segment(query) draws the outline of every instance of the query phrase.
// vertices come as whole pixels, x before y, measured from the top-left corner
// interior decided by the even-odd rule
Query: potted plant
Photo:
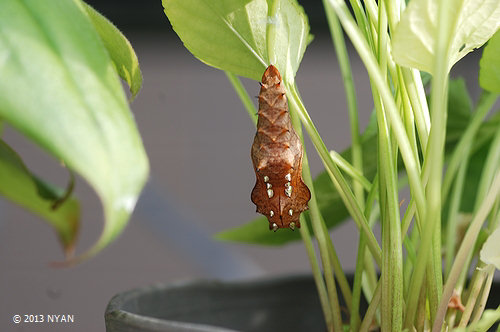
[[[500,39],[500,4],[484,1],[466,2],[412,0],[407,4],[403,1],[349,1],[349,6],[341,0],[327,0],[323,2],[344,81],[350,119],[352,146],[342,153],[328,150],[301,99],[295,76],[308,43],[312,41],[306,15],[295,0],[246,0],[227,2],[162,0],[165,12],[173,28],[189,51],[203,62],[224,71],[260,133],[265,130],[291,132],[287,124],[269,129],[278,119],[268,119],[268,107],[282,115],[286,106],[281,99],[286,95],[290,117],[299,138],[304,128],[326,168],[314,181],[311,176],[306,153],[299,148],[294,160],[302,159],[302,164],[289,163],[286,169],[302,170],[302,177],[311,194],[298,196],[280,194],[283,204],[308,203],[309,211],[292,210],[293,224],[281,210],[278,220],[270,202],[284,183],[273,184],[271,176],[290,176],[288,186],[301,182],[277,166],[269,176],[259,173],[264,167],[284,158],[269,147],[271,160],[264,161],[252,151],[258,187],[265,191],[251,198],[263,216],[247,224],[217,235],[218,239],[262,244],[287,242],[301,238],[309,255],[314,281],[327,330],[367,331],[375,325],[383,331],[422,330],[488,330],[500,317],[500,309],[484,311],[495,269],[498,265],[498,223],[500,215],[500,123],[499,112],[491,112],[500,91],[499,61]],[[213,323],[218,328],[258,330],[255,326],[232,323],[239,307],[256,319],[259,305],[264,318],[296,323],[307,319],[293,308],[280,314],[266,307],[269,297],[264,294],[256,309],[237,301],[246,285],[195,284],[180,287],[172,286],[117,297],[111,302],[107,313],[108,325],[133,323],[135,314],[146,310],[148,296],[154,293],[156,310],[149,318],[145,330],[212,330],[196,323]],[[374,100],[372,120],[362,135],[359,128],[355,92],[344,39],[345,31],[368,71]],[[358,256],[353,281],[349,283],[338,261],[327,230],[345,219],[349,214],[359,229]],[[473,107],[462,80],[449,80],[450,70],[458,60],[487,42],[480,64],[479,83],[483,92]],[[284,296],[285,300],[270,306],[284,308],[291,300],[282,293],[272,293],[284,280],[278,280],[271,288],[266,280],[256,286],[249,296],[269,292],[274,299]],[[258,112],[238,77],[242,76],[261,81]],[[408,183],[411,199],[403,205],[398,191]],[[270,83],[268,65],[274,65],[282,76]],[[290,330],[290,325],[261,325],[261,330]],[[382,231],[380,242],[371,230],[376,222],[380,223]],[[293,138],[283,142],[275,136],[272,141],[295,146]],[[339,298],[343,298],[348,314],[343,316]],[[271,87],[284,89],[265,97]],[[319,259],[313,245],[312,235],[318,243]],[[368,306],[360,311],[361,299],[366,299]],[[279,228],[296,228],[300,222],[301,228],[293,232]],[[171,318],[170,322],[162,322],[153,317]],[[236,293],[228,299],[228,288]],[[287,287],[291,291],[307,286]],[[197,315],[205,303],[206,312]]]
[[[262,81],[260,112],[266,103],[292,123],[281,126],[302,140],[304,127],[326,169],[313,181],[306,155],[293,135],[285,143],[295,147],[290,164],[280,159],[279,165],[289,167],[285,173],[280,167],[268,174],[260,174],[262,157],[253,153],[257,182],[264,189],[253,199],[263,216],[243,226],[216,235],[221,240],[260,243],[286,243],[301,238],[311,261],[312,279],[302,277],[234,284],[203,282],[179,285],[155,286],[122,294],[112,299],[106,314],[108,330],[135,331],[293,330],[410,331],[472,330],[484,332],[500,319],[500,308],[485,309],[499,261],[500,181],[500,112],[492,112],[500,90],[500,32],[500,2],[475,0],[464,3],[426,0],[349,2],[354,16],[342,0],[323,0],[346,89],[352,140],[351,148],[341,153],[329,151],[301,99],[295,76],[308,43],[312,41],[305,13],[295,0],[180,1],[162,0],[169,21],[188,49],[203,62],[224,70],[255,124],[257,111],[237,75]],[[24,6],[13,0],[0,3],[0,120],[28,136],[85,179],[96,189],[103,203],[106,224],[102,236],[94,247],[80,257],[70,257],[64,264],[74,264],[95,254],[119,234],[132,210],[148,173],[147,159],[116,74],[126,80],[135,96],[142,82],[135,54],[122,34],[103,17],[78,0],[28,1]],[[15,151],[0,141],[0,189],[3,195],[44,217],[55,228],[69,256],[72,252],[78,224],[78,203],[71,194],[72,180],[66,190],[57,189],[31,174]],[[355,92],[342,30],[347,34],[367,69],[371,83],[375,109],[370,124],[361,135],[358,123]],[[327,230],[345,220],[349,214],[359,229],[356,270],[351,281],[346,276],[339,263]],[[473,107],[463,81],[448,79],[452,66],[469,52],[488,42],[480,62],[479,84],[484,91]],[[265,200],[279,195],[300,207],[278,211]],[[408,183],[411,201],[402,203],[398,191]],[[381,240],[376,238],[372,228],[377,221],[382,226]],[[308,188],[299,198],[295,196],[302,181]],[[274,86],[272,101],[263,94]],[[261,124],[259,130],[280,129]],[[318,242],[319,260],[312,238]],[[285,156],[274,152],[273,159]],[[274,176],[283,182],[272,182]]]

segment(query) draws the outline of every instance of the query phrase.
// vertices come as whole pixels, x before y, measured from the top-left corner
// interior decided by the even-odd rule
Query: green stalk
[[[434,73],[431,91],[431,125],[426,160],[429,167],[429,179],[426,189],[427,196],[426,205],[425,224],[422,230],[422,239],[417,258],[417,262],[410,286],[410,294],[421,287],[423,280],[426,264],[429,270],[427,274],[427,293],[429,300],[431,318],[435,314],[440,300],[442,284],[441,265],[441,241],[440,237],[441,219],[441,196],[442,174],[444,159],[444,146],[446,130],[448,71],[449,46],[452,24],[452,18],[446,9],[450,6],[451,0],[444,0],[439,2],[438,15],[438,35],[434,46],[435,50]],[[416,309],[417,301],[410,297],[407,308],[405,327],[409,327],[412,325]],[[428,259],[429,250],[433,255]]]
[[[356,169],[363,173],[362,151],[361,144],[356,97],[356,91],[352,75],[352,72],[346,47],[342,29],[338,20],[333,10],[327,5],[326,0],[323,0],[323,2],[327,16],[330,31],[335,48],[343,80],[347,102],[349,115],[352,147],[352,163]],[[353,187],[354,193],[360,205],[361,209],[363,209],[364,196],[363,189],[360,184],[361,183],[354,182]]]
[[[390,124],[396,138],[408,175],[412,194],[415,198],[420,215],[424,215],[425,209],[425,199],[423,187],[421,183],[416,160],[414,159],[411,147],[392,95],[389,88],[386,83],[374,57],[345,4],[340,0],[329,0],[329,4],[333,7],[344,29],[349,36],[353,44],[364,63],[370,77],[373,81],[380,94],[390,121]]]
[[[373,233],[369,227],[367,222],[349,186],[338,168],[331,158],[325,145],[311,120],[307,111],[304,106],[296,89],[295,85],[288,85],[287,89],[290,93],[289,100],[290,104],[296,109],[306,130],[321,158],[329,176],[340,195],[346,207],[356,223],[359,229],[367,235],[367,244],[379,267],[381,262],[381,250]]]
[[[358,247],[355,271],[353,285],[353,302],[352,308],[350,311],[351,315],[350,322],[350,331],[357,331],[359,328],[359,308],[361,296],[362,277],[365,269],[366,238],[363,233],[360,233]],[[365,207],[364,213],[367,219],[370,220],[372,209],[375,199],[376,193],[378,189],[378,175],[376,175],[371,189],[368,195]]]
[[[453,261],[455,255],[458,220],[459,216],[459,211],[463,190],[469,159],[467,157],[461,164],[457,174],[448,212],[448,218],[446,228],[446,241],[445,264],[445,276],[447,277],[450,271]],[[470,145],[468,150],[463,151],[464,155],[469,156],[470,150]]]
[[[489,266],[485,269],[487,269],[487,276],[485,284],[482,291],[481,298],[480,298],[473,317],[472,318],[471,322],[474,323],[478,321],[481,317],[484,311],[489,295],[494,275],[495,271],[495,269],[493,266]]]
[[[415,119],[419,139],[423,154],[426,154],[428,143],[428,138],[430,127],[429,111],[425,94],[419,71],[415,69],[401,68],[403,76],[403,80],[407,90]]]
[[[500,126],[498,126],[498,131],[494,137],[488,152],[488,155],[481,173],[481,177],[479,183],[477,191],[476,199],[474,207],[474,211],[477,210],[484,199],[491,182],[495,174],[499,168],[500,160]]]
[[[332,241],[327,241],[330,255],[330,261],[333,268],[334,273],[341,292],[346,304],[348,310],[350,311],[352,307],[352,294],[349,283],[340,263],[340,261],[337,255]],[[321,218],[321,225],[323,229],[323,232],[328,233],[328,229],[327,229],[323,218]]]
[[[333,246],[329,246],[328,244],[331,240],[327,231],[325,231],[327,227],[322,227],[322,220],[321,215],[316,198],[313,182],[309,167],[307,154],[305,150],[305,146],[303,146],[303,160],[302,158],[303,175],[304,183],[308,186],[311,193],[311,198],[308,205],[310,209],[311,223],[313,230],[317,240],[324,272],[328,296],[330,304],[330,309],[332,310],[333,324],[329,328],[330,331],[341,331],[342,327],[342,318],[340,312],[340,307],[330,258],[333,254],[328,251],[333,250]],[[292,107],[293,112],[291,114],[292,123],[302,141],[303,141],[302,129],[297,114],[297,108]]]
[[[369,331],[378,307],[381,299],[381,294],[382,294],[380,282],[379,282],[376,287],[373,298],[369,305],[366,313],[361,324],[359,331],[362,332],[367,332]]]
[[[487,271],[485,271],[486,264],[480,262],[479,267],[478,265],[479,273],[473,279],[471,287],[470,286],[467,302],[460,321],[458,327],[466,327],[468,323],[476,303],[478,297],[483,287],[483,283],[487,277]]]
[[[333,160],[337,166],[354,180],[354,185],[358,185],[362,191],[364,189],[368,191],[371,189],[372,185],[368,179],[364,177],[360,170],[356,167],[352,165],[346,160],[338,153],[335,150],[330,151],[330,155]],[[360,206],[364,206],[364,201],[360,202]]]
[[[447,165],[447,170],[443,182],[442,197],[443,201],[446,200],[454,178],[459,167],[468,156],[462,152],[469,150],[472,145],[477,134],[481,126],[483,120],[489,112],[499,96],[486,91],[484,91],[481,96],[475,111],[467,127],[456,146],[450,159]]]
[[[300,222],[302,226],[299,230],[310,262],[313,276],[318,292],[322,309],[326,324],[329,327],[333,327],[333,317],[324,280],[319,266],[309,230],[306,220],[302,214],[300,217]]]
[[[333,10],[327,5],[326,0],[322,0],[327,15],[330,31],[335,48],[344,83],[349,115],[351,132],[352,152],[352,161],[355,169],[362,173],[363,169],[361,142],[359,131],[358,115],[356,99],[356,95],[351,68],[343,34],[340,24]],[[352,307],[350,311],[351,315],[350,322],[350,330],[353,331],[357,330],[359,325],[359,307],[361,291],[361,280],[363,268],[363,259],[365,251],[366,241],[364,233],[360,231],[357,263],[356,264],[356,269]],[[368,40],[369,31],[366,25],[366,19],[360,5],[359,1],[350,1],[358,22],[365,33]],[[367,187],[360,182],[354,181],[353,186],[354,194],[359,204],[360,208],[364,209],[364,195],[362,186]],[[365,217],[370,218],[365,209]]]
[[[237,94],[240,99],[255,127],[257,123],[257,113],[254,105],[248,93],[237,76],[227,71],[224,71],[229,81],[232,85]]]
[[[497,170],[495,177],[490,188],[473,219],[462,241],[444,288],[436,316],[434,321],[433,332],[439,332],[441,329],[448,304],[459,276],[466,262],[468,254],[474,246],[480,230],[500,192],[500,170]]]
[[[402,256],[401,235],[399,214],[398,193],[393,150],[391,143],[390,131],[382,103],[376,102],[378,130],[378,159],[380,174],[379,192],[380,204],[380,209],[382,213],[382,251],[383,249],[381,274],[382,284],[382,301],[381,305],[382,319],[382,331],[401,331],[402,327]],[[384,2],[379,2],[379,30],[379,63],[382,73],[387,73],[387,52],[388,36],[386,32],[388,23]],[[374,101],[381,100],[377,91],[373,89]]]
[[[275,46],[276,44],[277,32],[275,19],[279,11],[280,5],[280,0],[274,0],[270,6],[269,4],[268,11],[268,18],[270,19],[270,23],[267,24],[266,36],[267,46],[268,57],[270,64],[277,64],[277,58]]]

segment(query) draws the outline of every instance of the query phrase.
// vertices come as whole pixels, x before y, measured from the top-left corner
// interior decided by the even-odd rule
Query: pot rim
[[[123,309],[124,305],[141,296],[154,293],[158,291],[162,292],[195,286],[215,286],[220,289],[225,289],[229,288],[233,289],[253,287],[257,286],[262,287],[274,285],[277,282],[284,283],[301,280],[311,280],[312,275],[307,273],[291,274],[271,276],[252,278],[253,277],[234,280],[226,280],[199,278],[175,281],[173,282],[161,282],[136,288],[116,294],[110,301],[106,309],[105,314],[106,321],[116,320],[125,321],[130,327],[157,329],[158,331],[169,328],[171,329],[175,328],[182,331],[214,332],[214,326],[198,323],[187,322],[172,320],[168,320],[137,314]],[[236,330],[221,327],[217,327],[216,331],[227,332],[235,332]]]

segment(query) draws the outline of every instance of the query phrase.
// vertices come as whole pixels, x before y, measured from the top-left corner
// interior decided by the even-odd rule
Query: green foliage
[[[500,93],[500,56],[499,58],[500,50],[500,30],[495,33],[495,34],[489,41],[484,49],[482,57],[480,62],[479,81],[481,87],[486,90],[493,92]]]
[[[435,48],[438,32],[437,2],[433,0],[412,0],[403,14],[392,39],[392,51],[395,62],[403,66],[412,67],[431,73],[434,71]],[[449,46],[449,53],[447,61],[448,71],[458,61],[470,52],[484,44],[500,27],[500,2],[496,0],[472,0],[468,1],[454,1],[446,8],[453,20],[450,30],[453,37],[448,40]]]
[[[453,288],[465,289],[458,276],[470,268],[472,254],[484,239],[481,229],[500,191],[500,173],[495,163],[500,142],[498,113],[483,121],[498,96],[485,92],[473,108],[463,80],[449,81],[449,70],[464,55],[484,44],[500,28],[500,3],[495,0],[452,1],[413,0],[406,6],[394,1],[350,1],[352,12],[343,0],[324,0],[330,28],[337,50],[345,49],[342,26],[366,67],[372,87],[376,117],[360,141],[354,124],[352,138],[356,162],[352,162],[349,149],[341,155],[355,166],[333,159],[302,102],[293,78],[303,53],[308,29],[285,19],[294,17],[308,24],[300,9],[294,9],[294,2],[284,0],[219,2],[163,0],[165,11],[174,29],[186,46],[194,55],[210,65],[226,70],[240,97],[248,106],[248,99],[233,75],[241,75],[258,80],[269,62],[277,62],[279,70],[284,73],[292,120],[300,135],[299,118],[325,166],[325,170],[312,184],[307,158],[304,158],[304,179],[311,190],[310,212],[304,213],[306,227],[302,227],[299,234],[288,231],[270,232],[264,217],[217,235],[218,239],[279,246],[302,237],[309,257],[329,330],[342,330],[342,321],[332,273],[333,268],[345,299],[352,299],[350,330],[367,330],[375,319],[383,331],[421,330],[428,326],[439,332],[454,319],[452,314],[444,322]],[[360,230],[359,249],[353,293],[347,285],[342,286],[343,272],[336,260],[336,255],[327,230],[345,220],[349,213]],[[441,217],[449,208],[450,217],[445,238],[451,239],[446,249],[447,275],[443,286],[441,228],[444,223]],[[471,223],[459,245],[454,242],[458,224],[454,217],[471,211]],[[481,66],[497,76],[496,47],[493,39]],[[401,170],[410,187],[411,199],[402,217],[399,190],[405,180],[397,178]],[[341,56],[343,79],[350,96],[354,90],[349,65]],[[372,303],[361,323],[358,312],[361,289]],[[380,219],[382,231],[380,246],[368,221]],[[311,239],[316,236],[324,275],[320,272]],[[357,123],[357,109],[352,100],[348,105],[352,124]],[[483,305],[482,301],[469,295],[469,309]],[[432,76],[431,97],[426,99],[424,85]],[[410,259],[404,259],[402,242],[412,254]],[[361,186],[352,189],[353,179],[361,179]],[[336,161],[350,172],[342,175]],[[464,313],[462,319],[467,326],[469,320]],[[382,273],[377,282],[376,268]],[[420,75],[416,69],[430,73]],[[426,294],[420,300],[415,294]],[[371,188],[369,195],[362,190]]]
[[[6,0],[0,2],[0,104],[0,118],[36,143],[88,181],[99,195],[104,207],[105,227],[98,242],[83,257],[87,257],[96,253],[117,236],[126,224],[148,175],[148,161],[137,129],[116,71],[117,67],[123,76],[130,72],[131,88],[134,94],[140,86],[135,58],[129,45],[102,17],[92,14],[92,22],[87,13],[88,7],[77,0],[32,1]],[[112,52],[114,65],[104,44],[113,41],[113,46],[119,48]],[[93,22],[99,29],[101,36],[97,32]],[[124,56],[115,56],[122,51]]]
[[[258,0],[230,0],[224,1],[198,0],[162,0],[165,12],[173,28],[191,53],[203,62],[213,67],[228,71],[237,75],[259,80],[265,69],[270,63],[267,45],[267,30],[268,22],[275,25],[275,36],[276,46],[273,51],[276,55],[276,65],[287,81],[293,81],[306,47],[311,38],[307,18],[302,8],[293,0],[280,0],[280,10],[272,17],[268,17],[268,2],[274,1]]]
[[[131,44],[121,32],[107,19],[87,4],[83,3],[88,14],[105,47],[108,52],[117,72],[122,79],[126,81],[130,88],[131,96],[132,101],[142,87],[142,77],[137,56],[134,51]]]
[[[73,251],[79,226],[79,203],[75,198],[71,197],[67,199],[58,207],[54,209],[54,203],[64,196],[64,191],[60,189],[53,187],[39,179],[28,170],[18,155],[4,142],[0,139],[0,194],[10,200],[31,211],[46,220],[55,230],[66,254],[70,255]]]

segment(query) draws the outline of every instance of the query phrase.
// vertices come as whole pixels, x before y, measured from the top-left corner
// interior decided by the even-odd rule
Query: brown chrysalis
[[[251,200],[257,207],[257,211],[268,218],[270,229],[275,231],[279,228],[291,228],[300,227],[299,217],[302,212],[308,208],[307,204],[311,196],[309,189],[304,183],[302,177],[302,160],[303,152],[301,142],[291,123],[285,91],[280,74],[276,67],[270,65],[263,74],[259,97],[259,105],[257,129],[251,151],[251,155],[256,176],[256,183],[251,195]]]

